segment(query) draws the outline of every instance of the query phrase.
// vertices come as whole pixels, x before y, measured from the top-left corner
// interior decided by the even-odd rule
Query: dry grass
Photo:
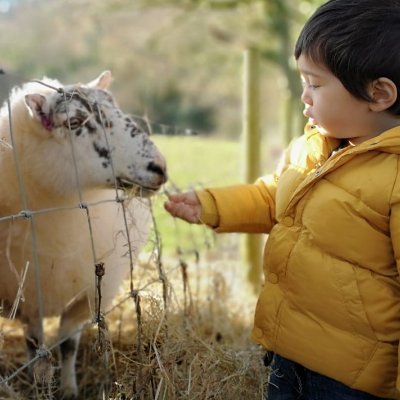
[[[131,282],[127,282],[113,309],[105,317],[107,325],[100,329],[95,325],[83,332],[77,363],[78,380],[82,399],[216,399],[262,399],[267,373],[261,362],[263,351],[249,340],[256,298],[247,284],[243,266],[225,253],[209,250],[203,252],[198,259],[195,253],[162,259],[162,266],[158,257],[147,256],[135,270],[133,287],[140,288],[133,298],[128,295]],[[0,399],[48,399],[57,398],[57,354],[53,350],[53,359],[42,362],[40,371],[45,381],[44,386],[32,385],[27,369],[22,371],[0,390]],[[0,376],[7,376],[26,362],[25,347],[21,326],[16,322],[4,322],[0,338]],[[52,341],[55,337],[57,320],[49,320],[44,328]],[[160,266],[166,279],[166,293],[159,278]]]

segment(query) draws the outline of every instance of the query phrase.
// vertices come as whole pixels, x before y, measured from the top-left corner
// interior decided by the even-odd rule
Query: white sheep
[[[107,89],[111,80],[111,73],[107,71],[88,84],[64,86],[57,81],[44,79],[43,83],[31,82],[13,90],[10,96],[10,108],[5,104],[0,111],[0,297],[3,305],[3,316],[9,317],[13,306],[17,316],[25,325],[28,349],[33,357],[38,347],[44,342],[41,317],[61,315],[59,333],[60,340],[68,338],[61,343],[61,392],[64,399],[77,399],[78,393],[75,372],[75,363],[81,326],[96,314],[96,287],[95,264],[104,263],[105,273],[101,281],[101,305],[106,308],[111,302],[129,271],[127,237],[121,203],[114,200],[121,197],[122,189],[137,187],[142,196],[133,198],[127,207],[130,243],[134,258],[146,240],[151,216],[146,197],[157,191],[166,180],[165,160],[144,131],[139,128],[132,118],[121,111]]]

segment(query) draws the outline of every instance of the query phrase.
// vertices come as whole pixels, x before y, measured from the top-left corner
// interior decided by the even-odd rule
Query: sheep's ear
[[[47,102],[46,98],[42,95],[38,94],[29,94],[25,96],[25,103],[32,117],[40,122],[45,129],[50,130],[53,128],[53,123],[50,115],[47,109]]]
[[[110,71],[107,70],[102,73],[94,80],[86,84],[87,87],[93,88],[97,88],[105,90],[106,88],[107,90],[110,85],[112,80],[112,75]]]
[[[29,95],[25,95],[25,103],[27,106],[32,116],[35,116],[43,112],[44,105],[46,104],[46,99],[43,95],[37,94],[27,94]]]

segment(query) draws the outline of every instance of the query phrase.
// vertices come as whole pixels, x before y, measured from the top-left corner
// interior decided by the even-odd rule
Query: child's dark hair
[[[356,97],[371,101],[367,91],[367,84],[380,77],[390,78],[396,85],[398,92],[397,101],[387,110],[394,114],[400,115],[400,0],[330,0],[319,8],[306,23],[297,41],[295,48],[295,56],[297,60],[302,54],[310,58],[315,62],[324,64],[342,83],[346,89]]]

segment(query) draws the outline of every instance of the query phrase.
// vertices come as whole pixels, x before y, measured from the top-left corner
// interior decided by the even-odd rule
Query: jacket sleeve
[[[234,232],[265,233],[269,232],[275,221],[275,199],[276,183],[273,175],[256,180],[258,181],[253,184],[244,184],[218,188],[212,188],[197,192],[197,194],[202,205],[202,210],[201,221],[213,227],[218,232]]]
[[[274,174],[269,175],[259,178],[254,184],[243,184],[225,187],[215,188],[210,188],[196,192],[202,205],[202,209],[201,222],[213,227],[217,233],[228,232],[263,233],[269,233],[276,222],[275,213],[275,200],[277,185],[281,174],[287,169],[290,164],[291,145],[284,152]]]
[[[281,175],[288,169],[290,165],[297,165],[300,163],[299,159],[306,156],[308,152],[304,152],[306,136],[304,136],[294,139],[283,153],[276,169],[275,173],[259,178],[255,183],[216,188],[210,188],[196,192],[202,206],[202,213],[200,218],[202,222],[214,228],[216,232],[269,233],[276,222],[275,210],[276,212],[275,199],[277,186]]]
[[[396,261],[397,269],[398,274],[400,274],[400,175],[400,156],[398,160],[397,173],[397,179],[392,192],[390,216],[390,235],[391,237],[394,255]],[[398,372],[396,386],[398,394],[400,394],[400,347],[398,350],[398,366],[397,370]]]

